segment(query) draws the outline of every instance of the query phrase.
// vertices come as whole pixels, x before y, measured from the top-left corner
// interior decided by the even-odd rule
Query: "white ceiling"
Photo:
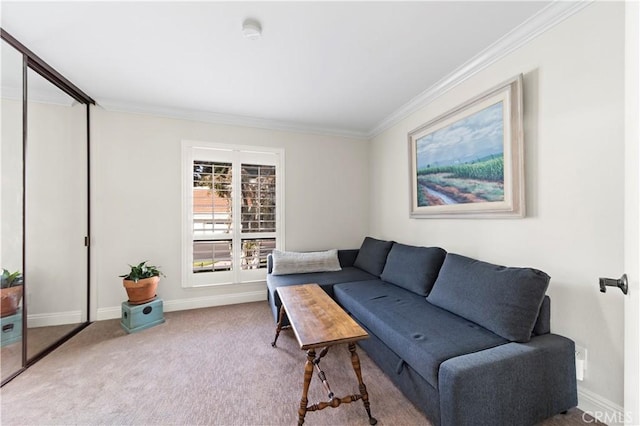
[[[244,119],[345,134],[366,135],[416,97],[431,88],[537,13],[543,13],[549,2],[240,2],[2,2],[2,27],[106,108],[136,111],[190,112],[211,117]],[[240,25],[248,17],[260,20],[264,37],[256,41],[244,39]]]

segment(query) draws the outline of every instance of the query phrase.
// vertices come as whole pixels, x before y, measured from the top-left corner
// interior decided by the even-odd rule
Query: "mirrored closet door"
[[[0,266],[3,270],[3,287],[20,287],[21,295],[13,308],[4,307],[8,299],[2,291],[2,385],[89,324],[89,144],[90,106],[94,101],[2,29],[2,142],[0,162],[2,183],[1,202]],[[9,280],[19,285],[8,285]]]
[[[87,222],[88,207],[87,198],[87,135],[86,106],[78,102],[30,68],[27,73],[27,134],[25,192],[26,196],[25,215],[25,277],[29,278],[25,296],[28,309],[27,324],[27,359],[31,359],[88,320],[87,293],[87,250],[84,237],[88,235]]]

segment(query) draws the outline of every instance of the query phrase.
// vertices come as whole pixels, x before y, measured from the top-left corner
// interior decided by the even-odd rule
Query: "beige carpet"
[[[64,325],[32,328],[28,329],[28,340],[27,345],[28,351],[27,358],[31,359],[79,326],[79,324],[68,324]],[[3,380],[22,368],[22,339],[11,344],[3,346],[0,351],[0,366],[1,372],[0,376]]]
[[[253,303],[187,311],[166,313],[166,323],[128,336],[119,326],[119,320],[102,321],[93,324],[15,379],[0,389],[1,406],[0,421],[3,425],[76,424],[80,425],[118,424],[154,425],[158,424],[289,425],[296,424],[305,357],[290,330],[282,331],[276,350],[270,346],[274,331],[273,320],[266,302]],[[392,384],[361,349],[363,377],[369,392],[372,412],[381,425],[428,425],[429,421]],[[323,359],[322,366],[335,393],[340,396],[357,392],[357,385],[346,347],[336,347]],[[369,425],[361,400],[351,404],[308,413],[305,425]],[[567,415],[559,415],[545,422],[545,426],[582,424],[581,412],[573,410]],[[310,390],[310,403],[327,399],[315,375]]]

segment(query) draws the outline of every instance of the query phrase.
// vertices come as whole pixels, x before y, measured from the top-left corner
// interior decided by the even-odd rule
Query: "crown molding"
[[[398,123],[413,113],[429,104],[442,95],[471,77],[524,45],[594,2],[594,0],[562,1],[556,0],[512,30],[487,48],[402,106],[383,120],[374,128],[368,132],[367,137],[371,139]]]
[[[98,105],[108,111],[145,114],[169,118],[203,122],[207,123],[246,127],[270,130],[338,137],[366,140],[369,133],[342,129],[309,126],[302,124],[252,117],[223,114],[203,111],[129,103],[108,99],[97,98]]]

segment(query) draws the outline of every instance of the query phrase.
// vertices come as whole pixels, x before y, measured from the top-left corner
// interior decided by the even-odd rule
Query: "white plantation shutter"
[[[276,165],[241,164],[241,216],[242,250],[241,268],[245,270],[266,268],[267,255],[276,247]]]
[[[183,210],[184,225],[183,246],[183,286],[187,287],[260,281],[266,278],[266,260],[271,251],[279,247],[281,238],[280,199],[282,151],[253,147],[241,147],[185,142],[183,146],[183,165],[185,172],[185,198]]]
[[[221,162],[205,161],[194,159],[193,164],[192,228],[193,240],[193,272],[232,271],[232,251],[233,243],[231,239],[233,194],[232,185],[232,162]]]
[[[229,233],[232,223],[232,175],[232,164],[227,162],[218,162],[194,160],[193,165],[193,228],[194,236],[203,236],[213,233]]]

